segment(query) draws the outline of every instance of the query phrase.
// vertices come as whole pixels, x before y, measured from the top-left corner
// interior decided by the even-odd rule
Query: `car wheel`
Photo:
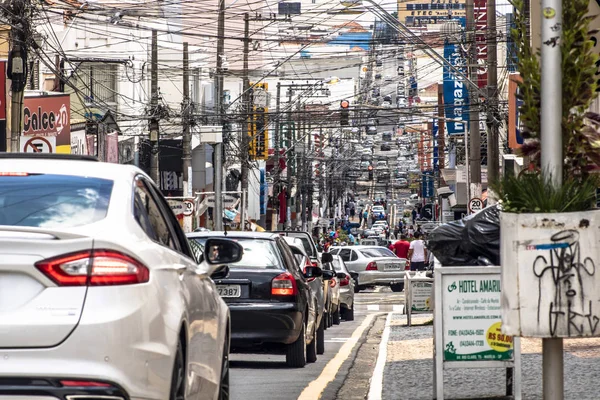
[[[329,322],[328,324],[329,317],[327,312],[326,311],[323,315],[322,320],[324,321],[323,326],[324,331],[325,329],[326,331],[329,326]]]
[[[313,327],[313,340],[305,347],[307,347],[306,352],[306,359],[307,363],[313,363],[317,361],[317,329]]]
[[[355,285],[354,288],[354,293],[359,293],[361,289],[359,285]]]
[[[323,315],[321,321],[317,330],[317,354],[321,355],[324,354],[325,350],[325,342],[324,333],[325,327],[324,329],[325,323],[325,315]]]
[[[230,390],[229,385],[229,346],[230,342],[229,340],[229,336],[227,336],[225,341],[222,360],[221,378],[220,382],[219,393],[219,400],[229,400],[230,396],[229,395]]]
[[[330,312],[328,314],[328,326],[331,327],[333,326],[333,314],[334,313]]]
[[[298,338],[295,342],[288,345],[286,353],[286,366],[293,368],[303,368],[306,364],[306,334],[305,325],[306,324],[302,323],[302,328],[300,334]]]
[[[170,400],[183,400],[185,395],[185,387],[184,383],[185,373],[185,362],[182,344],[180,340],[178,343],[177,350],[172,373],[172,377],[170,393]]]
[[[390,286],[392,291],[395,292],[402,292],[404,289],[404,283],[400,283],[396,284],[393,284]]]
[[[333,317],[333,324],[338,325],[339,325],[341,321],[340,314],[340,307],[338,306],[336,310],[333,314],[332,319]]]
[[[353,308],[349,308],[344,310],[344,319],[347,321],[353,321],[354,319],[354,310]]]

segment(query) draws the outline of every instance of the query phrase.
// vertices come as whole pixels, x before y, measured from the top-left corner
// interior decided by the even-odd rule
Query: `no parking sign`
[[[44,136],[20,136],[20,151],[28,153],[52,153],[56,152],[56,137],[52,136],[42,137]]]

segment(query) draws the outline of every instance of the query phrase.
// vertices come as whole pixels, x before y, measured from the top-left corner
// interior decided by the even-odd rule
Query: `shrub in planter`
[[[517,177],[506,177],[495,185],[503,211],[500,217],[501,237],[502,291],[502,312],[503,332],[517,336],[542,337],[575,337],[600,335],[600,271],[596,272],[596,264],[600,265],[600,212],[593,210],[600,166],[600,116],[586,111],[596,96],[595,67],[596,57],[592,52],[593,45],[588,36],[590,17],[587,17],[588,0],[571,0],[563,3],[563,33],[561,41],[563,81],[562,118],[563,168],[562,184],[559,188],[552,184],[549,176],[540,172],[541,140],[540,124],[541,86],[541,74],[539,62],[524,34],[527,23],[522,0],[513,0],[516,10],[516,28],[511,33],[518,47],[519,70],[523,79],[519,86],[522,103],[520,111],[524,143],[520,153],[530,159],[533,171],[524,173]]]

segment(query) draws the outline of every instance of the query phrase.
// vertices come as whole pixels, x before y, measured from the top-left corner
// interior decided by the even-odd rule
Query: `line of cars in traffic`
[[[230,391],[229,352],[264,352],[284,354],[289,367],[303,367],[325,351],[324,330],[343,320],[354,320],[354,292],[369,284],[393,284],[388,275],[403,261],[381,259],[370,255],[390,256],[377,249],[356,249],[358,257],[370,260],[362,271],[353,254],[319,253],[310,234],[299,232],[196,232],[185,235],[164,197],[149,176],[134,166],[98,162],[94,157],[54,154],[0,153],[0,317],[2,321],[0,379],[0,398],[42,400],[109,400],[192,399],[228,400]]]

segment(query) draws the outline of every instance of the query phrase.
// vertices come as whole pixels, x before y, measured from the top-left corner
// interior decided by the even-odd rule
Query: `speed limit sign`
[[[183,215],[185,216],[189,216],[193,214],[194,210],[194,202],[191,200],[184,200],[183,203],[184,208],[183,209]]]
[[[471,198],[469,202],[468,206],[470,213],[475,213],[483,209],[483,200],[479,198]]]

